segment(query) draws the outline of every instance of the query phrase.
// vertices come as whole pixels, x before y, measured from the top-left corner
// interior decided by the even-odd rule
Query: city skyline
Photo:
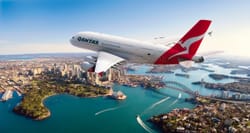
[[[35,1],[23,0],[19,1],[15,0],[2,0],[0,3],[0,46],[1,55],[10,54],[69,52],[84,52],[84,50],[73,47],[69,42],[70,37],[77,32],[84,31],[92,31],[110,34],[132,38],[140,40],[151,40],[155,37],[159,36],[170,37],[176,36],[181,37],[198,19],[210,19],[213,21],[210,30],[213,31],[212,37],[206,36],[198,52],[211,51],[218,51],[222,50],[230,54],[249,56],[248,52],[250,40],[248,36],[250,33],[250,18],[248,12],[250,6],[250,2],[245,0],[239,2],[231,0],[227,1],[198,1],[192,0],[187,2],[181,1],[165,1],[161,0],[157,1],[140,1],[142,0],[132,1],[110,0],[103,2],[96,0],[92,1],[88,0],[80,1],[59,1],[39,0]]]

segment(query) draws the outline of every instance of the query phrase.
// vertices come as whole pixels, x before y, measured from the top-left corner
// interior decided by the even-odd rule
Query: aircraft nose
[[[74,40],[77,38],[74,36],[70,39],[70,42],[73,46],[74,44]]]

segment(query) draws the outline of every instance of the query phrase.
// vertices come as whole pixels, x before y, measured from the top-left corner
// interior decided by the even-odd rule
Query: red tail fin
[[[179,63],[179,59],[191,60],[192,58],[195,54],[202,41],[203,37],[204,37],[207,30],[211,22],[210,20],[200,20],[178,41],[173,47],[164,53],[159,57],[155,63],[156,64],[177,64]]]

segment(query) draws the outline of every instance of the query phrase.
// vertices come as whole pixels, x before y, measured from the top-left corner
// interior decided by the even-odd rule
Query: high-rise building
[[[42,73],[43,69],[42,71],[42,68],[38,67],[40,68],[34,68],[33,71],[33,75],[35,76]]]

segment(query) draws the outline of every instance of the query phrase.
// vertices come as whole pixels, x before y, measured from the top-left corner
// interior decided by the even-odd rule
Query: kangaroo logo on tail
[[[169,60],[174,57],[181,55],[188,54],[189,52],[189,50],[191,46],[194,42],[196,42],[200,40],[204,37],[205,33],[199,36],[193,37],[187,40],[183,43],[181,42],[183,41],[180,41],[176,44],[180,44],[181,47],[185,49],[185,50],[175,54],[169,57],[168,60]]]
[[[179,62],[179,58],[181,58],[187,60],[191,60],[193,56],[194,56],[204,37],[207,30],[211,23],[211,21],[209,20],[199,20],[186,34],[182,37],[178,43],[177,43],[172,47],[164,52],[155,62],[155,64],[178,64]]]

